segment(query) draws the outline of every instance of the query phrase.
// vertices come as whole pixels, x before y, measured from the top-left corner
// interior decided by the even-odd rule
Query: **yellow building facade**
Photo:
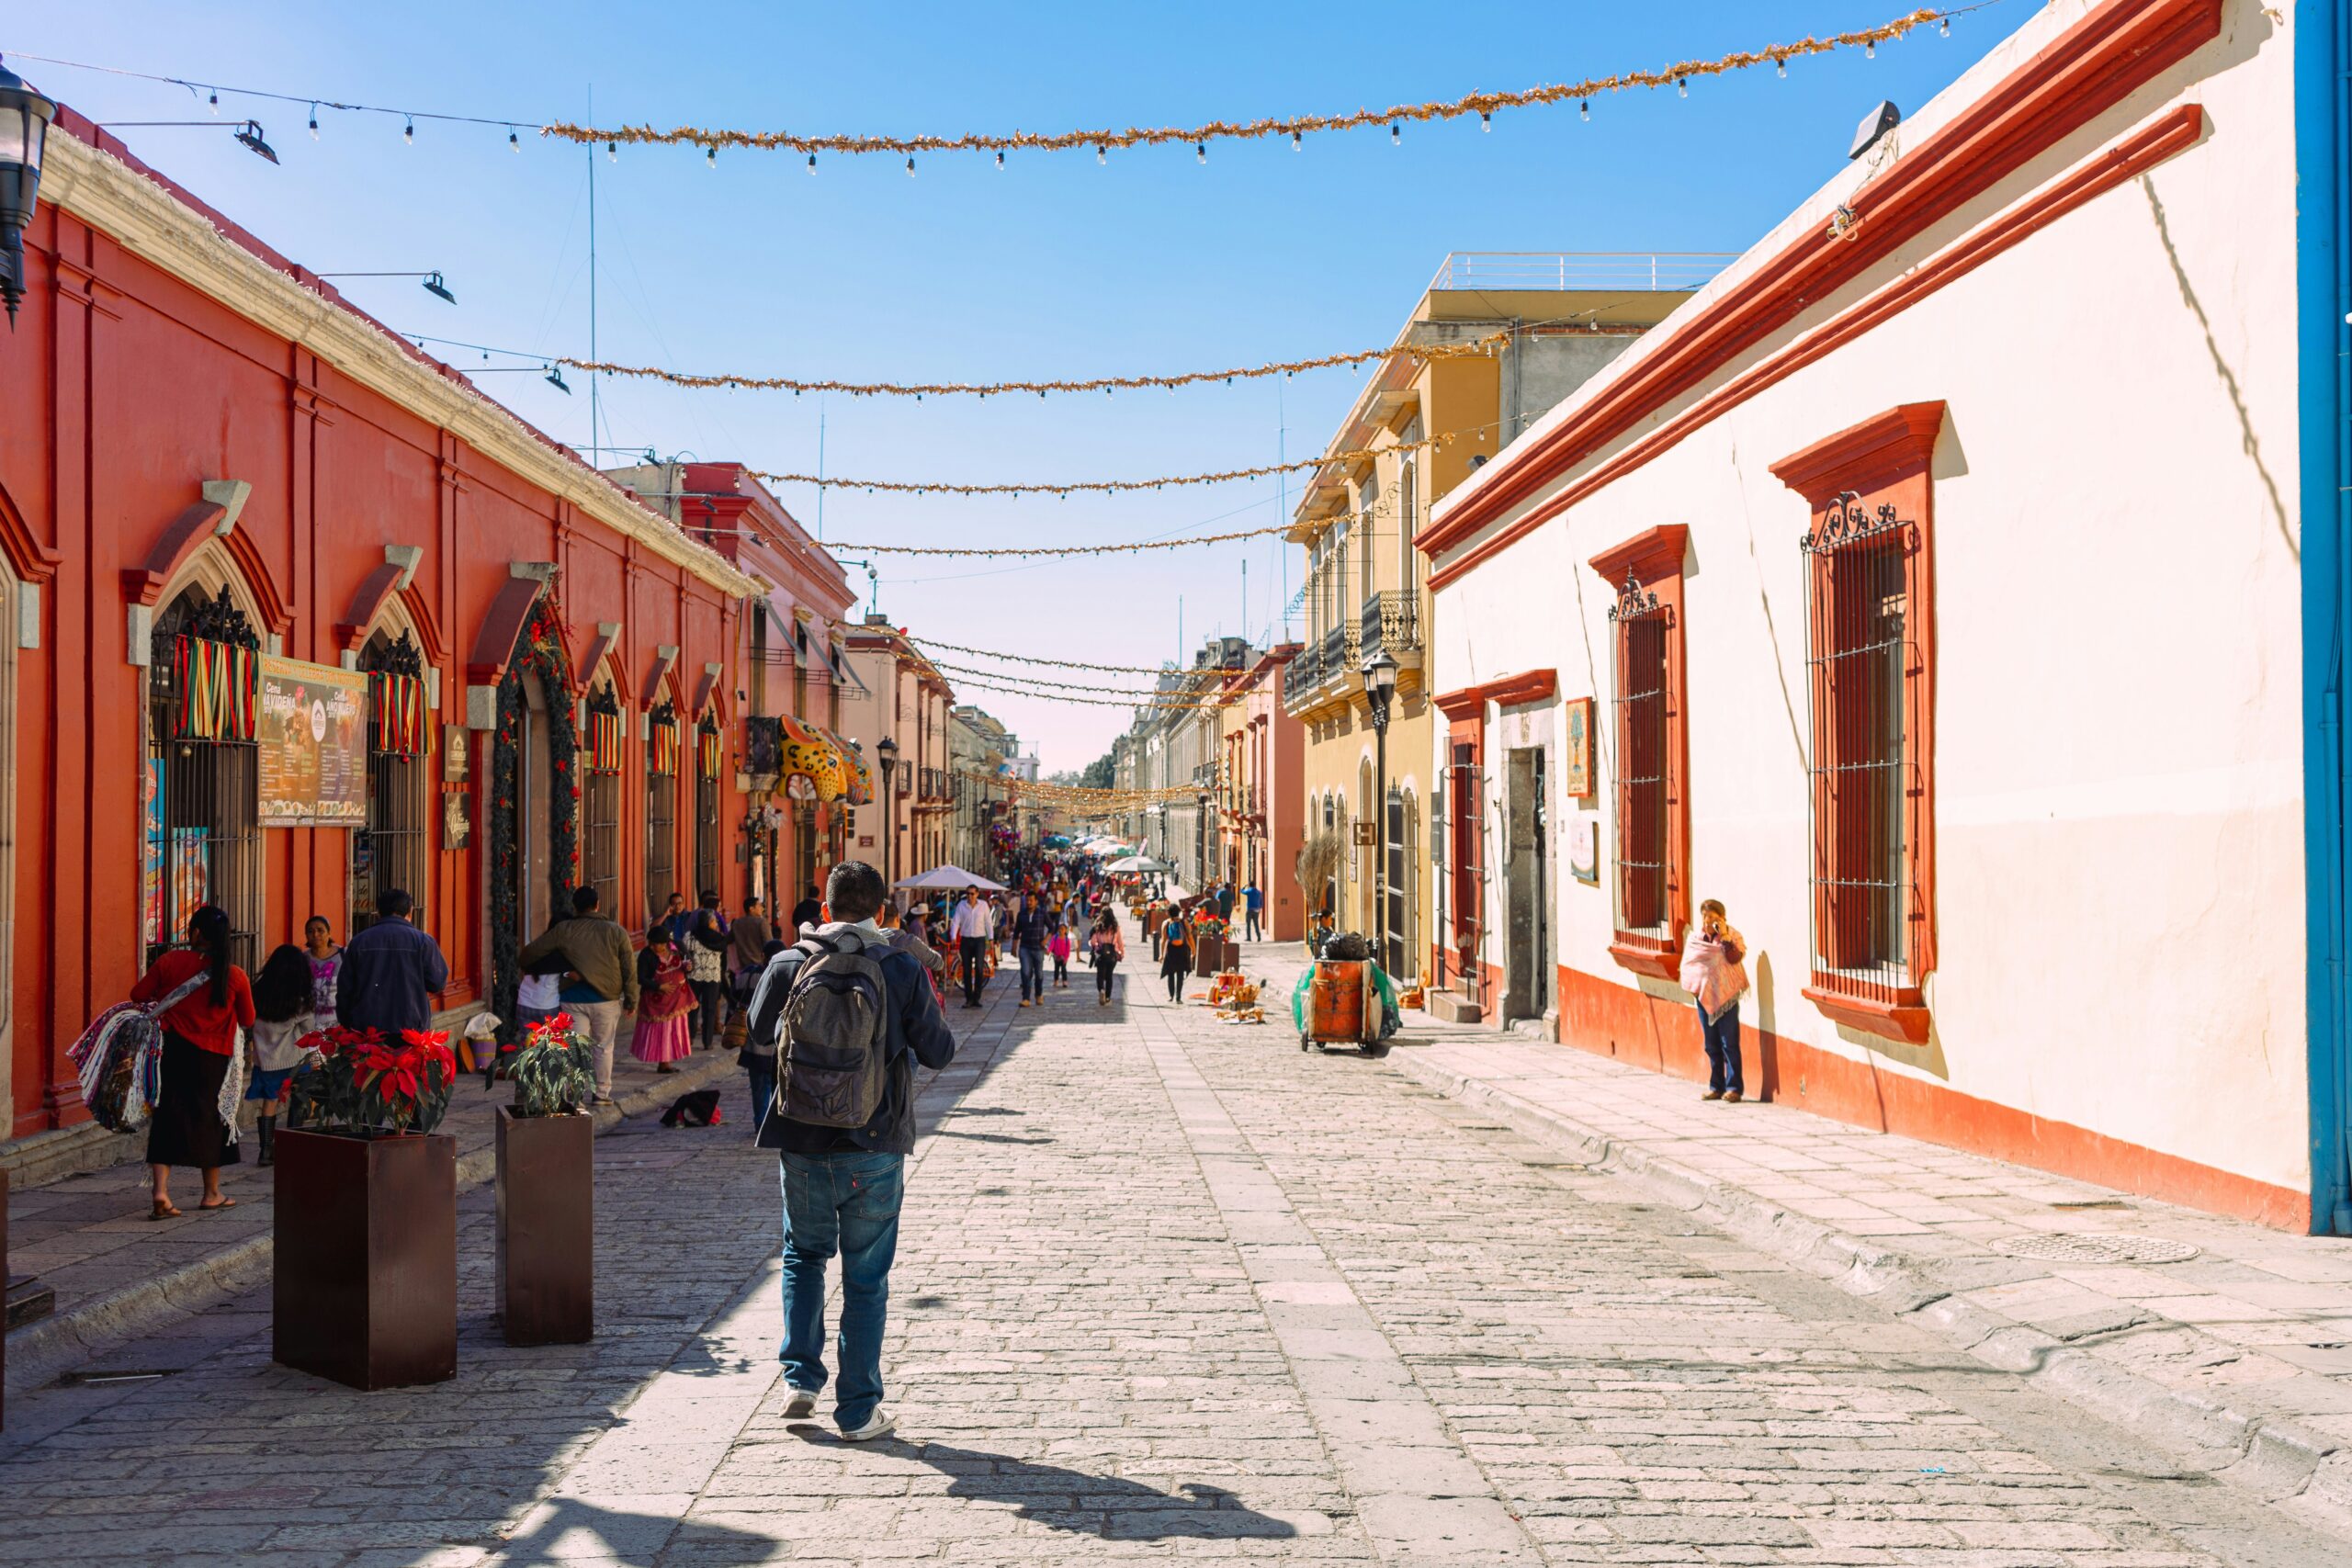
[[[1480,675],[1430,668],[1426,560],[1412,543],[1431,505],[1671,310],[1689,292],[1677,257],[1458,253],[1449,256],[1325,449],[1331,457],[1303,495],[1287,536],[1306,553],[1302,650],[1284,669],[1283,707],[1303,724],[1307,874],[1298,882],[1311,911],[1330,910],[1336,930],[1365,932],[1389,972],[1408,983],[1432,971],[1437,875],[1430,861],[1432,807],[1443,783],[1432,775],[1434,696]],[[1365,668],[1384,652],[1396,666],[1384,749],[1366,687]]]

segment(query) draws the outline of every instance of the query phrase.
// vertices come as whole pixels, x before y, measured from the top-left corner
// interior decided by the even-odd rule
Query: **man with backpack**
[[[768,962],[751,1003],[750,1040],[775,1043],[775,1091],[759,1126],[759,1145],[779,1150],[785,1215],[783,1295],[786,1338],[780,1356],[792,1392],[784,1411],[786,1421],[808,1421],[825,1381],[822,1312],[827,1259],[842,1256],[841,1361],[835,1419],[845,1440],[867,1441],[890,1432],[895,1419],[882,1408],[881,1349],[903,1190],[903,1163],[914,1142],[913,1065],[938,1070],[951,1063],[956,1047],[919,958],[897,948],[874,919],[888,897],[881,874],[860,861],[835,866],[825,888],[830,919]]]

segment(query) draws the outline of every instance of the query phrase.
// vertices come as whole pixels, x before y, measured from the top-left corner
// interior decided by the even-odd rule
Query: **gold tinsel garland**
[[[1639,88],[1684,87],[1690,79],[1719,74],[1855,48],[1867,50],[1978,6],[1942,10],[1921,8],[1873,28],[1734,52],[1711,60],[1692,60],[1655,70],[1636,70],[1511,92],[1478,92],[1453,98],[1343,113],[1212,121],[1188,128],[1136,127],[1048,133],[1014,132],[902,137],[843,134],[816,135],[684,126],[661,130],[649,124],[597,128],[563,120],[541,127],[541,135],[579,143],[673,145],[802,152],[815,154],[909,154],[936,152],[1051,152],[1092,149],[1101,156],[1110,149],[1190,143],[1204,157],[1206,142],[1289,136],[1295,142],[1305,134],[1442,121],[1478,115],[1483,121],[1497,110],[1552,105]]]
[[[1086,378],[964,383],[847,382],[731,373],[696,374],[673,371],[656,367],[557,356],[549,362],[589,372],[657,380],[683,388],[833,393],[854,396],[973,395],[984,399],[995,395],[1068,393],[1164,389],[1291,374],[1374,362],[1400,353],[1423,361],[1487,355],[1513,334],[1493,333],[1461,343],[1381,348],[1211,371]]]
[[[1156,696],[1136,698],[1114,698],[1075,695],[1016,686],[993,684],[984,680],[967,676],[957,680],[954,684],[1047,701],[1167,711],[1208,711],[1230,705],[1223,702],[1168,701]]]
[[[1287,532],[1293,525],[1286,523],[1213,535],[1110,544],[1031,547],[922,547],[831,540],[826,541],[828,549],[931,557],[1048,557],[1086,556],[1180,548],[1260,537]]]

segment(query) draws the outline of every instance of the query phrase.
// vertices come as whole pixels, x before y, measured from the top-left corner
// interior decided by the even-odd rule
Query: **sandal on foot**
[[[149,1217],[152,1221],[160,1221],[182,1217],[184,1212],[179,1210],[167,1200],[152,1200],[151,1213]]]
[[[237,1206],[237,1200],[224,1196],[219,1203],[207,1203],[199,1202],[197,1206],[198,1213],[211,1213]]]

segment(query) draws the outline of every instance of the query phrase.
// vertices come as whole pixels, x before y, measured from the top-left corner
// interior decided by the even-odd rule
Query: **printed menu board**
[[[260,660],[260,698],[258,717],[260,823],[266,827],[365,825],[368,810],[367,675],[337,668],[266,656]]]

